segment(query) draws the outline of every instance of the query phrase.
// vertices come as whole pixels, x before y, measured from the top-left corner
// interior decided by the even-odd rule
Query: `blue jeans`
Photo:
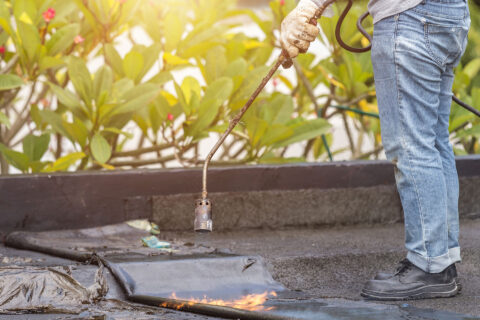
[[[466,46],[470,19],[467,0],[424,0],[421,4],[397,15],[383,19],[375,24],[372,51],[372,57],[381,125],[382,139],[387,158],[395,164],[395,177],[403,208],[405,220],[405,241],[408,252],[407,257],[416,266],[429,273],[439,273],[453,263],[460,261],[458,204],[459,186],[453,151],[449,139],[449,120],[454,76],[453,68],[457,66]]]

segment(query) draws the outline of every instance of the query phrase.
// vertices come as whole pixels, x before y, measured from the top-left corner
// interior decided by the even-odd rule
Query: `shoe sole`
[[[360,295],[368,299],[375,300],[388,301],[411,300],[452,297],[458,294],[461,289],[455,280],[452,283],[443,285],[434,285],[422,287],[414,290],[393,293],[379,292],[363,289]]]

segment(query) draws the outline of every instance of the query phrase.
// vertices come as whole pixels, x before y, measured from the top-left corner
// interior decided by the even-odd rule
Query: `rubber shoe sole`
[[[382,273],[386,275],[383,277],[376,276],[375,275],[374,280],[382,280],[387,279],[393,277],[393,274],[388,275],[387,273]],[[458,289],[458,293],[461,293],[462,289],[463,288],[461,283],[459,279],[457,278],[455,278],[455,280],[457,284]]]
[[[415,300],[423,299],[442,298],[446,298],[455,296],[461,291],[456,281],[451,282],[450,284],[438,285],[431,285],[422,287],[414,290],[398,292],[389,293],[385,292],[379,292],[362,289],[361,296],[371,300],[390,301]]]

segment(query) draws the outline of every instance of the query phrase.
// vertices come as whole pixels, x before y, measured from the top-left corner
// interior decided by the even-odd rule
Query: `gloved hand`
[[[317,18],[316,13],[320,6],[326,0],[300,0],[296,8],[289,13],[282,22],[281,27],[281,32],[280,41],[283,49],[289,54],[290,58],[296,57],[300,53],[306,53],[311,43],[315,40],[319,33],[319,28],[315,25],[310,24],[310,20],[313,18]]]

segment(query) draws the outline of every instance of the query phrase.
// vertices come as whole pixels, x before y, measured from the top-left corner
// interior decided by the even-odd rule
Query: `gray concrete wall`
[[[392,184],[371,187],[283,190],[278,190],[230,192],[222,192],[210,193],[209,198],[213,204],[214,230],[233,230],[245,228],[263,228],[272,229],[303,226],[346,225],[365,223],[375,223],[388,224],[398,222],[403,220],[402,208],[396,187]],[[193,226],[194,200],[198,198],[198,194],[176,194],[178,195],[154,196],[152,204],[152,219],[159,225],[161,230],[192,230]],[[480,177],[461,178],[460,215],[464,218],[480,217]]]
[[[353,162],[307,163],[280,165],[264,165],[210,168],[208,178],[210,196],[214,204],[215,230],[239,228],[272,228],[307,225],[370,223],[389,223],[402,219],[400,205],[394,184],[393,165],[385,161],[357,161]],[[0,176],[0,233],[15,230],[45,230],[89,227],[117,223],[131,219],[152,218],[159,223],[164,230],[191,230],[194,216],[194,200],[201,195],[201,168],[189,169],[141,170],[102,172],[88,172]],[[461,216],[479,217],[480,175],[480,156],[457,157],[457,166],[461,182]]]

